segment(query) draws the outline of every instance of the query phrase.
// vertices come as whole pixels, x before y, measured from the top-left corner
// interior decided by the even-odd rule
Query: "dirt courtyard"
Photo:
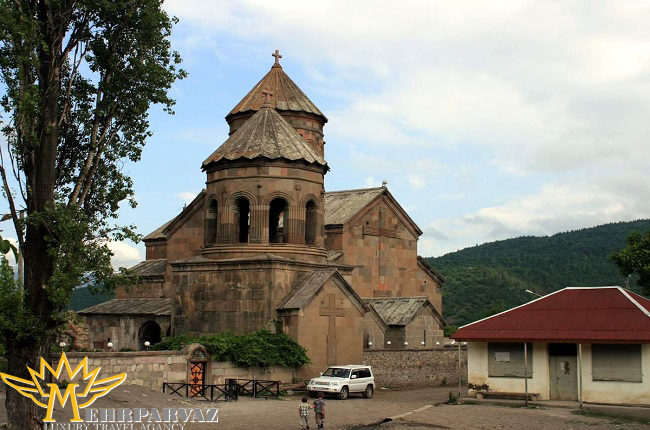
[[[630,421],[599,417],[576,415],[570,409],[548,408],[530,409],[483,404],[445,405],[449,391],[456,392],[458,388],[439,387],[402,390],[379,390],[370,400],[355,395],[344,401],[326,398],[326,428],[346,430],[445,429],[538,429],[542,430],[585,429],[597,430],[602,429],[648,429],[650,426]],[[218,408],[218,423],[186,423],[182,430],[226,429],[231,430],[257,429],[274,430],[299,429],[297,410],[301,395],[286,396],[278,400],[254,399],[243,397],[237,402],[226,402],[210,403],[204,401],[171,396],[134,386],[117,387],[108,395],[97,400],[91,407],[116,409],[131,408],[161,409],[166,408]],[[54,416],[58,424],[67,423],[71,416],[68,409],[63,410],[59,407]],[[4,388],[0,393],[0,424],[6,421]],[[128,425],[105,430],[132,430]],[[393,422],[379,423],[390,417],[396,418]],[[312,429],[316,428],[312,414],[310,418]],[[95,430],[95,425],[89,425],[87,430]],[[134,430],[144,427],[133,426]]]

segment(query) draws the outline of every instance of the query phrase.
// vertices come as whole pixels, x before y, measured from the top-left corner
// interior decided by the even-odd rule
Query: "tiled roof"
[[[291,161],[302,160],[325,167],[327,163],[319,154],[315,152],[293,127],[289,124],[272,108],[264,107],[249,119],[234,133],[213,153],[202,163],[204,169],[210,164],[223,160],[250,159],[261,157],[269,159],[285,159]]]
[[[278,306],[278,309],[301,309],[310,303],[324,283],[332,276],[336,273],[336,269],[325,269],[323,270],[315,270],[306,276],[287,297],[283,303]]]
[[[253,88],[229,113],[228,117],[235,114],[260,110],[264,102],[264,96],[261,92],[269,89],[273,94],[271,101],[272,107],[279,110],[285,111],[302,112],[314,114],[322,117],[326,123],[327,118],[288,76],[279,64],[273,66],[270,70]]]
[[[364,299],[366,303],[373,307],[382,319],[388,325],[407,325],[427,301],[427,297],[415,297],[411,298],[378,298]]]
[[[650,343],[650,300],[618,287],[598,287],[594,288],[566,288],[504,312],[459,328],[453,338],[458,340],[505,341],[577,342],[606,343],[626,342],[633,343]]]
[[[115,299],[84,309],[78,312],[81,315],[108,315],[171,315],[171,298],[141,298],[139,299]]]
[[[164,259],[156,259],[152,260],[146,260],[139,263],[131,268],[131,269],[136,275],[145,277],[146,276],[157,276],[164,275],[166,271],[166,267],[167,261]]]
[[[164,239],[166,238],[166,235],[164,235],[163,231],[173,222],[176,217],[175,217],[165,223],[152,232],[147,235],[143,237],[143,240]]]
[[[326,192],[324,196],[325,220],[325,225],[333,225],[344,224],[355,216],[361,210],[365,207],[375,198],[384,192],[387,188],[381,187],[376,188],[372,188],[330,192]]]
[[[194,199],[187,205],[183,209],[179,214],[144,237],[143,240],[167,239],[169,235],[173,234],[182,224],[185,219],[201,207],[204,202],[205,194],[205,188],[202,191],[198,193]]]

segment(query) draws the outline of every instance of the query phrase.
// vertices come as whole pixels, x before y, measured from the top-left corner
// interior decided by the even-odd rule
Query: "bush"
[[[310,363],[306,350],[286,334],[262,330],[252,333],[237,335],[227,332],[201,336],[190,336],[184,335],[166,338],[149,348],[153,350],[179,350],[192,343],[199,343],[205,346],[212,359],[219,361],[231,361],[241,366],[248,367],[259,367],[266,368],[272,366],[297,367]]]

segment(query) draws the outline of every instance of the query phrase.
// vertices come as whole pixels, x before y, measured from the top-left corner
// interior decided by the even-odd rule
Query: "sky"
[[[417,245],[421,256],[438,256],[477,244],[526,235],[545,235],[612,222],[650,217],[650,1],[623,1],[395,1],[167,0],[163,6],[180,20],[172,36],[173,47],[180,52],[189,77],[174,84],[170,94],[177,100],[174,117],[155,107],[150,112],[153,133],[138,164],[127,164],[124,169],[133,176],[138,208],[122,208],[119,222],[136,225],[143,236],[175,216],[205,185],[200,163],[228,138],[225,116],[273,66],[272,51],[280,49],[282,68],[330,120],[325,127],[325,157],[331,169],[324,179],[327,191],[379,186],[383,183],[424,232]],[[144,259],[144,244],[112,243],[115,264],[128,266]]]

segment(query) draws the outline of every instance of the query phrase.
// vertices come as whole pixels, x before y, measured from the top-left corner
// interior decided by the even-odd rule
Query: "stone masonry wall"
[[[427,350],[364,350],[364,362],[372,367],[376,383],[378,388],[390,386],[435,386],[458,385],[458,349],[441,347]],[[461,375],[463,384],[467,383],[467,347],[461,347]]]
[[[101,367],[98,377],[102,378],[126,372],[128,376],[122,386],[131,385],[143,386],[159,392],[162,388],[163,382],[178,383],[186,383],[189,378],[189,371],[187,351],[142,351],[138,352],[70,352],[66,354],[73,369],[87,356],[89,369]],[[278,380],[282,382],[293,382],[298,376],[298,369],[290,368],[272,367],[268,369],[238,367],[230,362],[207,361],[205,384],[223,384],[226,378]]]
[[[122,386],[131,385],[145,386],[153,390],[161,391],[163,382],[185,382],[187,378],[187,358],[185,353],[181,351],[141,351],[139,352],[108,352],[68,353],[67,357],[73,369],[87,356],[89,368],[102,367],[98,377],[102,378],[126,372],[127,376]]]

